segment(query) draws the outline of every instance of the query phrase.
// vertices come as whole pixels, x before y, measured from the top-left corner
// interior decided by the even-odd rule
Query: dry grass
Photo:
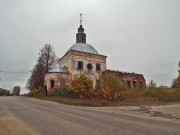
[[[103,97],[93,96],[89,98],[84,99],[74,98],[71,97],[66,93],[63,95],[64,92],[56,93],[52,93],[48,96],[37,96],[35,97],[43,100],[46,100],[58,102],[65,104],[83,106],[107,106],[126,105],[130,105],[149,104],[165,104],[175,102],[180,102],[180,89],[166,89],[168,90],[162,89],[129,89],[131,90],[121,91],[120,90],[119,95],[117,99],[107,99]]]

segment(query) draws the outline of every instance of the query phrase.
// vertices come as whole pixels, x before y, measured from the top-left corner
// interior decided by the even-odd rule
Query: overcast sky
[[[48,43],[54,46],[57,56],[62,57],[65,53],[75,42],[75,35],[79,26],[79,16],[81,12],[83,15],[83,26],[87,35],[87,42],[96,48],[99,53],[107,56],[107,68],[121,71],[134,72],[143,74],[147,82],[148,83],[152,78],[159,85],[170,85],[173,79],[177,77],[178,62],[180,59],[180,0],[0,0],[0,70],[6,72],[0,72],[0,87],[10,89],[12,89],[14,85],[20,85],[22,88],[22,93],[28,92],[25,88],[26,82],[30,75],[30,72],[35,64],[37,59],[39,50],[44,44]],[[13,72],[20,72],[18,73],[11,73]]]

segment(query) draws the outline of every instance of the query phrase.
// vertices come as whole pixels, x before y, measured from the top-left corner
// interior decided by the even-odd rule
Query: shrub
[[[97,83],[96,89],[94,95],[100,97],[107,99],[113,100],[118,99],[119,95],[121,90],[124,90],[125,87],[123,85],[121,80],[116,77],[112,75],[104,75],[102,79],[99,83]]]
[[[42,94],[43,90],[44,90],[42,86],[37,87],[39,88],[34,88],[31,93],[33,93],[33,95],[36,95],[40,93]],[[31,94],[30,93],[30,95],[31,95]]]
[[[92,80],[87,77],[83,75],[81,75],[80,78],[75,79],[77,80],[72,81],[71,86],[72,86],[72,90],[71,90],[73,94],[74,92],[75,96],[77,94],[78,97],[81,98],[89,97],[91,94],[93,90],[93,84]]]
[[[154,101],[161,102],[167,102],[180,101],[180,90],[176,89],[177,90],[171,90],[173,89],[169,90],[163,89],[158,88],[160,89],[147,89],[144,94],[144,97],[149,98],[150,100],[150,98],[154,100]]]
[[[78,98],[78,94],[76,93],[72,90],[67,89],[63,88],[58,88],[60,89],[55,89],[48,94],[49,97],[54,97],[67,98]]]

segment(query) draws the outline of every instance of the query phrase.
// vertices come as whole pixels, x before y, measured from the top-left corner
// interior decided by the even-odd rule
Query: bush
[[[118,99],[119,96],[121,91],[126,89],[125,88],[123,85],[122,81],[118,78],[112,75],[104,75],[101,81],[97,83],[97,85],[94,93],[92,94],[95,96],[96,96],[106,99],[113,100]]]
[[[178,89],[173,89],[175,90],[171,89],[171,90],[162,89],[158,88],[160,89],[147,89],[145,92],[144,97],[153,99],[154,101],[159,102],[169,102],[180,101],[180,90]]]
[[[91,94],[93,90],[93,84],[92,80],[87,77],[83,75],[81,75],[80,78],[76,79],[77,80],[72,81],[71,86],[72,86],[72,90],[71,90],[73,94],[74,92],[75,96],[77,94],[78,97],[81,98],[89,97]]]
[[[70,91],[66,89],[62,88],[60,88],[59,90],[58,88],[57,95],[57,96],[64,97],[70,97]]]
[[[30,96],[32,93],[33,95],[42,94],[43,90],[44,90],[42,86],[37,87],[39,88],[35,88],[31,91],[33,92],[30,92]]]
[[[58,94],[57,92],[57,96],[64,97],[73,98],[71,99],[78,98],[79,98],[79,94],[76,92],[72,90],[66,89],[59,89]]]

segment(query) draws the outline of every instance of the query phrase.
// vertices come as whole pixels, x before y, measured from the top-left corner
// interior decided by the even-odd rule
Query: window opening
[[[55,84],[55,81],[53,80],[50,81],[51,87],[52,88],[54,88]]]
[[[139,88],[142,88],[142,82],[140,80],[139,84]]]
[[[133,88],[136,88],[136,81],[133,81]]]
[[[130,81],[127,81],[127,84],[128,88],[131,88]]]
[[[89,71],[93,69],[92,63],[91,65],[90,62],[87,66],[87,68]]]
[[[83,62],[82,61],[78,61],[78,68],[76,69],[80,70],[83,70]]]
[[[101,71],[101,65],[100,64],[96,64],[96,71]]]

